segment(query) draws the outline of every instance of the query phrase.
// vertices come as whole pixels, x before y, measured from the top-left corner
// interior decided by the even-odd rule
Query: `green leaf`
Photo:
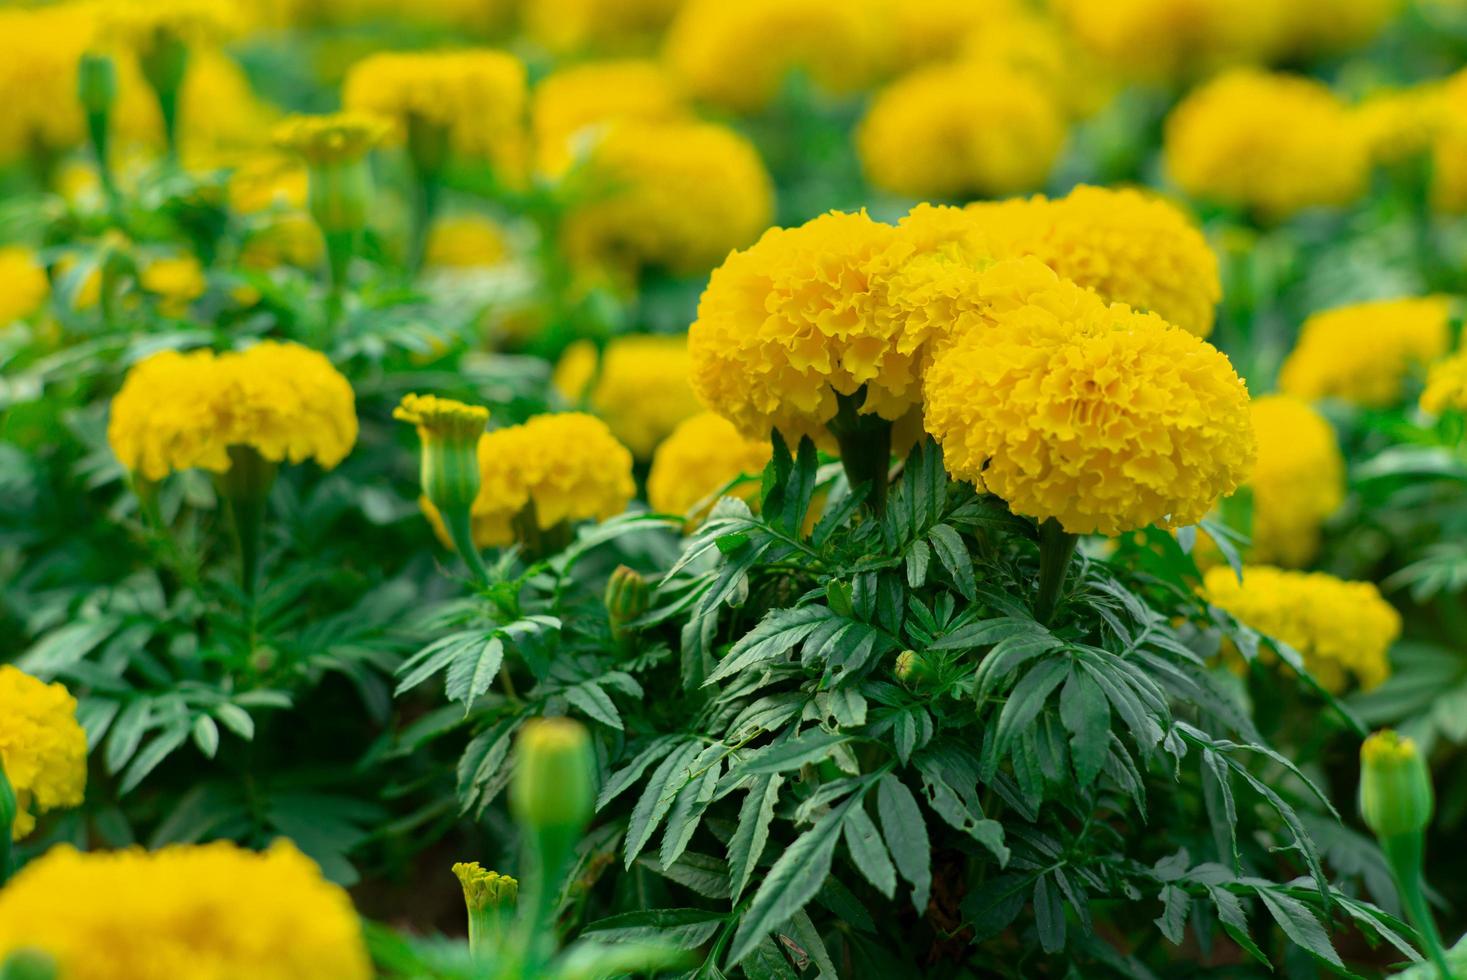
[[[843,829],[844,838],[853,863],[874,887],[889,899],[894,895],[896,884],[896,872],[875,824],[862,806],[857,805],[850,810]]]
[[[728,751],[722,744],[716,743],[705,748],[691,765],[692,779],[679,791],[669,816],[660,851],[660,864],[665,868],[675,863],[687,847],[714,795],[720,777],[723,771],[723,760]]]
[[[214,719],[207,715],[200,715],[195,718],[191,732],[193,740],[201,752],[209,759],[214,759],[219,743],[219,731]]]
[[[598,796],[596,807],[598,811],[605,807],[610,801],[636,783],[650,766],[673,750],[677,743],[676,736],[663,736],[656,739],[634,758],[632,762],[617,772],[608,780]]]
[[[973,570],[973,562],[958,532],[947,524],[939,524],[932,528],[928,535],[928,539],[940,562],[951,576],[960,594],[965,598],[971,601],[976,598],[977,590]]]
[[[1062,690],[1060,700],[1060,720],[1071,736],[1069,742],[1071,759],[1079,785],[1083,787],[1091,784],[1103,768],[1109,751],[1110,707],[1104,692],[1082,672],[1072,669]]]
[[[234,704],[225,702],[217,705],[212,708],[213,713],[218,720],[240,737],[246,741],[251,741],[254,735],[255,727],[252,716],[242,708]]]
[[[1297,899],[1269,888],[1259,888],[1256,893],[1285,934],[1295,943],[1332,966],[1344,970],[1344,965],[1320,922],[1309,908]]]
[[[831,610],[822,605],[809,605],[788,609],[779,609],[770,611],[752,631],[742,637],[719,663],[703,684],[707,686],[755,665],[777,658],[787,653],[823,623],[830,621],[835,616]]]
[[[1163,912],[1154,921],[1165,937],[1174,945],[1180,945],[1184,937],[1186,919],[1191,903],[1190,896],[1182,889],[1174,885],[1166,885],[1159,896],[1163,904]]]
[[[634,808],[628,825],[625,849],[625,866],[628,870],[671,807],[678,793],[690,779],[689,765],[703,748],[701,742],[691,741],[682,745],[661,763],[646,784]]]
[[[785,779],[779,773],[752,777],[747,783],[749,791],[740,810],[737,829],[730,841],[727,852],[729,871],[732,882],[732,900],[737,902],[757,866],[767,841],[779,790]]]
[[[914,796],[894,773],[885,773],[877,784],[877,810],[886,844],[899,872],[913,886],[912,901],[919,915],[926,912],[931,884],[931,850],[924,819]]]
[[[104,756],[105,769],[112,774],[119,772],[129,761],[137,750],[144,734],[151,723],[152,699],[144,696],[136,698],[126,704],[112,726]]]
[[[566,689],[563,693],[567,701],[589,717],[608,726],[620,730],[624,729],[620,714],[612,700],[605,690],[593,681],[587,681]]]
[[[1066,920],[1063,903],[1059,890],[1050,875],[1043,875],[1036,881],[1033,893],[1033,902],[1036,928],[1039,936],[1041,947],[1046,953],[1055,954],[1064,948],[1066,936]]]
[[[1001,873],[979,883],[963,900],[961,910],[967,922],[974,930],[973,942],[982,942],[1002,932],[1016,919],[1033,887],[1034,878],[1016,873]]]
[[[1052,692],[1069,675],[1069,664],[1066,659],[1054,658],[1040,663],[1027,672],[1013,688],[998,718],[996,733],[999,755],[1007,747],[1016,734],[1028,727],[1043,708]]]
[[[667,946],[679,949],[694,949],[704,944],[715,935],[726,919],[726,913],[688,908],[674,909],[656,909],[624,913],[599,920],[586,926],[582,934],[603,942],[618,944],[638,944]]]
[[[932,555],[932,549],[925,540],[918,540],[913,543],[906,553],[904,561],[907,584],[914,589],[920,588],[926,583],[928,568]]]
[[[854,797],[843,805],[832,810],[792,843],[775,862],[752,899],[735,934],[726,964],[730,967],[737,964],[752,951],[766,935],[784,925],[813,898],[830,872],[833,853],[848,811],[860,798]]]
[[[754,752],[739,769],[754,774],[765,774],[783,772],[799,768],[805,764],[821,761],[830,756],[836,747],[849,741],[850,736],[818,729],[813,729],[793,738],[769,746]]]
[[[445,693],[450,700],[463,703],[466,715],[474,700],[487,691],[497,675],[503,661],[504,641],[497,635],[493,635],[476,650],[471,648],[458,656],[449,667],[446,678]]]
[[[189,737],[190,726],[186,723],[172,725],[163,730],[135,755],[123,776],[118,793],[125,794],[130,792]]]

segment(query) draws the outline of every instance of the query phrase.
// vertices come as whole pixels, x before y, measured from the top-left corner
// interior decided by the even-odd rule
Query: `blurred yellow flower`
[[[25,246],[10,245],[0,247],[0,326],[6,326],[14,321],[26,318],[41,308],[49,295],[50,287],[45,271],[34,252]]]
[[[584,339],[566,349],[554,373],[554,385],[572,406],[584,406],[606,422],[614,436],[640,459],[650,458],[654,449],[683,421],[698,412],[700,407],[688,381],[689,363],[686,336],[646,335],[625,335],[610,340],[598,363],[595,345]]]
[[[76,719],[77,702],[61,683],[46,684],[11,665],[0,665],[0,764],[17,800],[17,815],[9,835],[19,841],[33,830],[38,812],[82,804],[86,782],[87,737]],[[4,916],[0,914],[0,937],[4,935]],[[4,957],[4,942],[0,939],[0,962]]]
[[[1387,407],[1401,399],[1406,377],[1446,353],[1450,339],[1449,322],[1451,299],[1443,296],[1363,302],[1313,314],[1304,323],[1293,351],[1287,356],[1279,375],[1280,391],[1307,400],[1335,398],[1364,407]]]
[[[1237,68],[1194,89],[1167,117],[1163,152],[1168,175],[1183,191],[1196,198],[1248,209],[1265,219],[1278,220],[1310,207],[1336,207],[1353,203],[1366,191],[1369,157],[1364,131],[1352,122],[1350,112],[1326,85],[1309,78]]]
[[[802,72],[823,93],[840,96],[854,93],[872,84],[884,70],[888,55],[880,17],[873,16],[872,0],[706,0],[686,0],[668,29],[664,44],[664,58],[695,97],[719,107],[739,112],[755,112],[770,104],[791,72]]]
[[[921,68],[876,93],[856,133],[857,149],[868,181],[883,190],[912,197],[972,198],[1001,195],[1034,189],[1044,184],[1065,140],[1066,126],[1060,107],[1043,84],[998,64],[956,63]]]
[[[1217,566],[1204,575],[1204,593],[1208,601],[1232,614],[1241,622],[1296,649],[1303,656],[1305,667],[1326,689],[1337,693],[1344,690],[1352,678],[1365,690],[1376,686],[1390,676],[1389,649],[1401,632],[1401,617],[1372,583],[1343,581],[1327,574],[1284,570],[1264,565],[1245,565],[1241,584],[1230,566]]]
[[[1154,83],[1172,82],[1207,74],[1226,64],[1260,59],[1278,43],[1282,24],[1282,0],[1112,0],[1103,4],[1088,0],[1052,0],[1050,7],[1081,44],[1115,72],[1129,79]]]
[[[1252,418],[1258,442],[1258,454],[1249,483],[1252,493],[1252,542],[1248,557],[1254,562],[1295,567],[1307,566],[1318,550],[1321,524],[1343,505],[1345,494],[1345,471],[1343,458],[1331,425],[1307,403],[1288,395],[1263,395],[1252,402]]]
[[[248,978],[255,980],[367,980],[372,974],[359,921],[345,890],[324,880],[317,865],[282,838],[260,854],[227,842],[170,846],[151,853],[138,849],[84,853],[61,844],[22,869],[0,895],[0,959],[20,948],[40,949],[53,957],[66,980],[170,980],[177,977]]]
[[[273,209],[289,209],[304,211],[307,203],[308,171],[302,161],[287,153],[268,150],[244,159],[231,171],[228,187],[229,207],[241,214],[252,214]],[[279,140],[288,133],[287,146],[293,146],[301,129],[290,130],[283,126],[274,132],[273,138]],[[293,128],[301,125],[292,119],[287,124]]]
[[[463,269],[492,267],[504,261],[509,255],[509,248],[502,228],[493,220],[485,216],[473,214],[453,214],[436,219],[429,232],[425,261],[425,267],[439,269]]]
[[[1269,53],[1276,59],[1287,61],[1345,52],[1369,44],[1404,9],[1407,0],[1290,0],[1278,4],[1280,21],[1279,36]]]
[[[967,44],[997,28],[1000,23],[1025,15],[1025,0],[900,0],[877,5],[884,22],[881,26],[891,50],[888,59],[888,69],[900,73],[931,62],[951,60],[959,55]]]
[[[479,441],[480,490],[471,508],[473,542],[480,547],[503,546],[516,541],[516,522],[524,518],[543,532],[563,522],[608,518],[621,513],[635,494],[631,453],[615,439],[605,423],[590,415],[573,412],[535,416],[525,423],[488,432]],[[448,540],[437,510],[425,497],[419,502],[442,539]]]
[[[998,262],[982,275],[981,288],[991,307],[986,323],[955,337],[935,355],[924,382],[926,427],[942,446],[948,472],[1004,498],[1014,511],[1040,520],[1055,518],[1068,532],[1114,535],[1154,524],[1171,527],[1195,523],[1244,481],[1254,458],[1254,441],[1246,388],[1225,356],[1202,340],[1150,314],[1135,313],[1120,303],[1107,306],[1093,293],[1061,278],[1034,258]]]
[[[583,63],[559,69],[537,84],[531,96],[531,122],[535,143],[537,168],[551,175],[561,174],[576,158],[585,155],[605,125],[619,119],[671,122],[692,115],[677,81],[658,63],[644,58]]]
[[[1467,68],[1453,75],[1442,84],[1439,97],[1432,108],[1435,112],[1435,137],[1432,148],[1431,166],[1433,203],[1436,208],[1454,214],[1467,213]]]
[[[323,355],[295,344],[264,341],[244,351],[219,354],[204,350],[184,354],[166,350],[142,360],[129,371],[111,409],[107,440],[123,466],[149,480],[160,480],[171,472],[196,467],[222,473],[230,469],[230,447],[250,446],[268,460],[293,462],[314,459],[324,468],[332,468],[346,456],[356,440],[357,425],[352,388]]]
[[[1215,308],[1222,295],[1217,258],[1189,216],[1164,199],[1141,190],[1079,186],[1064,198],[1016,200],[970,206],[999,257],[1035,256],[1063,277],[1095,290],[1104,300],[1126,303],[1134,309],[1153,312],[1175,325],[1204,338],[1212,331]]]
[[[713,504],[710,496],[741,475],[756,476],[763,471],[771,456],[771,445],[768,439],[747,439],[727,420],[711,412],[704,412],[683,420],[656,450],[647,482],[648,501],[652,509],[661,513],[685,515],[694,520],[703,515],[692,512],[699,503],[705,503],[704,511]],[[758,482],[734,491],[735,495],[748,499],[758,491]]]
[[[771,223],[773,211],[773,184],[753,144],[730,128],[703,122],[645,122],[626,120],[609,125],[587,150],[585,165],[585,198],[572,205],[562,228],[565,251],[577,262],[629,273],[651,265],[683,274],[701,273],[713,266],[732,250],[749,244]]]
[[[524,172],[526,145],[526,67],[510,53],[488,49],[374,54],[353,65],[344,82],[343,103],[348,110],[377,114],[395,123],[400,138],[409,139],[419,127],[430,127],[445,134],[453,150],[466,156],[490,161],[505,179],[516,179]]]
[[[959,53],[961,60],[974,63],[998,65],[1035,80],[1071,117],[1086,117],[1099,110],[1115,95],[1117,88],[1113,75],[1082,47],[1052,18],[1017,7],[1000,16],[986,16],[983,25],[964,37]]]
[[[1424,390],[1420,399],[1420,407],[1427,413],[1438,415],[1449,410],[1467,411],[1467,351],[1459,351],[1431,365]]]
[[[1408,88],[1379,90],[1370,94],[1354,109],[1354,122],[1361,130],[1372,160],[1377,163],[1393,164],[1430,151],[1445,122],[1446,100],[1446,86],[1440,83],[1425,83]]]
[[[10,161],[22,159],[31,153],[54,154],[80,143],[84,137],[84,120],[76,96],[78,60],[95,33],[95,10],[89,5],[70,3],[35,9],[15,8],[0,10],[0,96],[4,102],[4,111],[0,113],[0,158]]]
[[[272,133],[273,142],[279,149],[292,152],[310,165],[325,165],[348,163],[361,159],[387,136],[390,124],[381,117],[366,112],[344,112],[322,115],[293,115],[281,122]]]
[[[684,0],[522,0],[522,17],[528,34],[554,53],[573,53],[591,49],[602,51],[623,51],[649,47],[683,5]]]
[[[183,316],[191,302],[204,294],[206,287],[206,281],[200,262],[191,255],[182,254],[174,256],[163,257],[144,263],[139,273],[139,283],[144,290],[159,297],[161,311],[170,316]]]
[[[109,0],[99,6],[102,38],[145,58],[154,53],[160,45],[173,42],[190,46],[217,44],[238,34],[244,27],[236,6],[226,0]]]

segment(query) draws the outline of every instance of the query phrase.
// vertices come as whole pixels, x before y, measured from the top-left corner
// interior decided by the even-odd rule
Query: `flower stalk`
[[[450,133],[448,127],[412,112],[407,119],[407,147],[413,175],[412,202],[412,221],[408,254],[408,268],[414,273],[420,271],[424,263],[431,226],[438,210],[442,186],[442,175],[450,151]]]
[[[269,493],[278,469],[278,464],[265,458],[253,447],[240,445],[228,448],[231,467],[219,477],[219,487],[229,505],[240,562],[240,582],[245,595],[253,602],[257,592]]]
[[[892,423],[876,414],[862,414],[858,407],[859,392],[854,395],[837,395],[837,413],[826,425],[837,442],[843,467],[853,489],[864,484],[867,488],[867,504],[877,516],[884,513],[887,495],[892,439]]]
[[[1065,531],[1060,523],[1054,518],[1047,518],[1039,526],[1040,563],[1038,590],[1034,609],[1037,621],[1047,626],[1056,610],[1079,537]]]
[[[18,811],[18,802],[13,788],[6,776],[3,757],[0,757],[0,886],[4,885],[8,879],[11,861],[11,851],[13,827]]]
[[[102,188],[110,204],[116,206],[117,190],[110,162],[110,139],[111,117],[117,94],[116,68],[112,59],[106,55],[87,53],[80,60],[78,71],[78,96],[84,112],[90,147],[94,156]]]

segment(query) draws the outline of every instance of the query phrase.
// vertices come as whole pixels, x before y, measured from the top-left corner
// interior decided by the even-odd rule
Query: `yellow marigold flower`
[[[1051,18],[1015,8],[1001,16],[991,16],[964,38],[959,55],[962,60],[974,63],[1000,65],[1039,83],[1070,116],[1083,118],[1101,109],[1115,94],[1117,87],[1111,74],[1085,51]]]
[[[1467,411],[1467,350],[1447,357],[1431,365],[1420,401],[1421,410],[1434,415],[1439,415],[1449,410]]]
[[[347,163],[361,159],[374,147],[380,144],[389,132],[389,124],[379,117],[361,112],[346,112],[323,115],[293,115],[279,124],[272,135],[277,148],[297,154],[310,165],[325,165]]]
[[[77,702],[61,683],[46,684],[12,666],[0,664],[0,763],[15,795],[18,809],[10,835],[17,840],[32,832],[39,812],[82,804],[86,780],[86,736],[76,719]],[[0,962],[5,948],[0,941]]]
[[[1388,651],[1401,632],[1401,617],[1372,583],[1344,581],[1326,574],[1289,571],[1263,565],[1244,566],[1242,583],[1228,566],[1213,567],[1204,575],[1204,592],[1208,601],[1232,614],[1242,622],[1300,651],[1307,669],[1326,688],[1337,693],[1345,688],[1352,677],[1365,689],[1377,686],[1390,675]]]
[[[1400,13],[1406,0],[1290,0],[1278,5],[1282,24],[1271,54],[1282,59],[1306,57],[1344,52],[1367,45]]]
[[[691,115],[681,89],[669,73],[658,63],[644,58],[583,63],[558,70],[541,81],[532,92],[531,117],[538,169],[550,174],[561,174],[574,159],[585,154],[605,125],[619,119],[671,122]]]
[[[243,27],[235,6],[223,0],[108,0],[100,9],[102,20],[101,32],[104,38],[145,57],[159,45],[171,41],[191,46],[215,44],[233,37]]]
[[[283,215],[250,232],[245,240],[240,257],[241,264],[248,268],[268,269],[283,265],[290,265],[302,268],[311,268],[319,263],[323,250],[323,244],[319,227],[307,214],[292,213]]]
[[[122,465],[150,480],[160,480],[170,472],[196,467],[222,473],[230,469],[229,447],[250,446],[267,460],[297,463],[310,458],[329,470],[343,459],[356,441],[357,423],[351,386],[321,353],[294,344],[264,341],[242,352],[160,352],[141,361],[129,371],[112,405],[107,439]]]
[[[985,34],[1007,20],[1023,15],[1023,3],[1015,0],[904,0],[889,4],[882,12],[888,21],[882,28],[890,34],[891,53],[888,66],[895,71],[902,72],[931,62],[951,60],[961,52],[970,39]]]
[[[409,5],[397,0],[258,0],[262,5],[279,8],[267,22],[279,26],[313,26],[317,24],[358,28],[365,23],[416,26],[486,36],[504,28],[517,6],[515,0],[420,0]]]
[[[604,422],[590,415],[573,412],[535,416],[525,423],[488,432],[479,441],[480,490],[471,508],[473,542],[480,547],[508,545],[516,540],[515,522],[526,509],[541,532],[563,522],[608,518],[621,513],[635,494],[631,453],[619,443]],[[444,538],[441,520],[430,502],[422,501],[426,514]]]
[[[52,955],[66,980],[171,980],[178,977],[250,978],[260,980],[367,980],[372,974],[358,919],[346,891],[324,880],[318,866],[283,838],[258,854],[227,842],[170,846],[151,853],[138,849],[84,853],[61,844],[22,869],[0,895],[0,961],[13,950],[32,947]]]
[[[941,443],[949,472],[1003,497],[1014,511],[1042,520],[1054,517],[1067,532],[1113,535],[1155,524],[1171,527],[1194,523],[1243,481],[1253,460],[1254,446],[1247,391],[1225,356],[1202,340],[1150,314],[1135,313],[1120,303],[1107,306],[1095,294],[1059,277],[1035,259],[999,262],[982,276],[981,287],[991,307],[987,323],[956,337],[935,356],[925,378],[926,427]]]
[[[1274,0],[1112,0],[1103,4],[1087,0],[1054,0],[1049,6],[1082,44],[1117,73],[1137,81],[1162,82],[1206,74],[1224,64],[1258,59],[1277,43],[1281,27],[1281,8],[1287,5]]]
[[[425,261],[426,267],[442,269],[462,269],[490,267],[502,262],[510,255],[503,230],[496,222],[484,216],[471,214],[443,216],[436,220],[429,231]]]
[[[1432,107],[1435,137],[1432,148],[1433,205],[1440,210],[1456,214],[1467,212],[1467,68],[1452,76],[1442,84],[1439,97]]]
[[[1449,345],[1450,298],[1443,296],[1364,302],[1317,313],[1305,320],[1295,347],[1282,366],[1278,384],[1282,392],[1307,400],[1336,398],[1365,407],[1386,407],[1401,399],[1404,380],[1415,370],[1444,355]]]
[[[897,242],[897,228],[873,221],[864,213],[831,212],[794,229],[770,229],[750,248],[732,254],[713,272],[688,335],[693,387],[703,404],[731,421],[750,438],[761,438],[777,427],[792,441],[803,435],[817,436],[837,411],[837,394],[853,395],[864,385],[868,391],[862,408],[894,422],[920,401],[917,352],[902,347],[902,323],[884,314],[883,293],[870,267]]]
[[[1043,197],[970,206],[1000,256],[1034,255],[1063,277],[1095,290],[1106,301],[1123,302],[1137,310],[1154,312],[1171,323],[1204,338],[1212,331],[1215,308],[1222,295],[1217,258],[1187,214],[1158,196],[1135,190],[1081,186],[1062,199],[1049,200]]]
[[[1326,420],[1308,404],[1288,395],[1268,395],[1252,401],[1252,418],[1258,442],[1257,458],[1250,481],[1253,499],[1251,560],[1261,563],[1298,567],[1310,563],[1318,549],[1321,524],[1343,504],[1345,493],[1344,461],[1333,430]]]
[[[19,160],[38,150],[53,153],[77,145],[84,137],[84,120],[76,95],[78,60],[95,33],[95,9],[78,4],[59,4],[38,9],[0,9],[0,93],[6,109],[0,115],[0,159]]]
[[[589,149],[586,164],[589,186],[588,199],[573,206],[564,223],[565,251],[581,261],[619,269],[661,266],[683,274],[707,270],[734,249],[750,244],[772,221],[774,189],[757,150],[745,137],[726,127],[706,122],[642,122],[626,120],[611,125]]]
[[[612,339],[598,360],[595,344],[583,339],[567,348],[555,370],[553,380],[558,391],[573,405],[584,405],[608,424],[614,436],[638,458],[645,459],[683,421],[701,409],[688,381],[689,363],[686,336],[628,335]]]
[[[1443,123],[1447,106],[1446,87],[1439,83],[1427,83],[1409,88],[1381,90],[1368,95],[1354,111],[1356,124],[1362,132],[1372,160],[1377,163],[1391,164],[1430,151]]]
[[[762,472],[771,457],[770,441],[745,438],[730,422],[712,412],[705,412],[684,420],[656,450],[647,482],[648,501],[653,510],[668,514],[681,514],[696,518],[701,515],[691,513],[696,505],[704,501],[711,506],[710,496],[741,475],[756,475]],[[757,484],[735,491],[746,498],[757,491]]]
[[[377,53],[353,65],[345,80],[343,101],[347,109],[379,115],[393,121],[405,138],[414,126],[425,124],[445,130],[454,149],[465,156],[489,160],[503,173],[514,177],[523,171],[525,146],[526,72],[523,63],[507,52],[486,49],[449,52]]]
[[[820,90],[833,95],[847,95],[868,86],[883,72],[888,55],[880,18],[872,15],[871,4],[865,0],[716,0],[686,0],[668,30],[664,45],[664,58],[694,96],[722,108],[742,112],[758,111],[769,104],[791,72],[803,72]]]
[[[49,294],[50,286],[44,270],[33,251],[23,246],[0,246],[0,327],[28,317],[42,306]]]
[[[1051,93],[1031,78],[999,65],[962,63],[922,68],[877,92],[855,135],[863,169],[871,183],[886,191],[916,197],[965,198],[1000,195],[1034,189],[1045,182],[1066,137],[1064,118]]]
[[[254,214],[275,209],[304,210],[307,204],[308,172],[303,162],[291,154],[276,152],[263,152],[245,159],[231,172],[227,189],[230,208],[241,214]],[[293,149],[296,141],[295,133],[302,131],[298,128],[284,142]],[[276,131],[277,139],[289,131],[283,128]],[[301,117],[294,117],[290,124],[298,127]]]
[[[660,34],[682,5],[684,0],[523,0],[522,13],[527,33],[554,53],[571,53],[593,47],[603,50],[622,50],[646,46]]]
[[[139,273],[140,284],[144,290],[160,297],[160,307],[166,315],[182,316],[192,301],[203,295],[206,288],[206,281],[200,262],[191,255],[179,255],[154,259],[144,264]]]
[[[1173,111],[1166,121],[1164,151],[1166,168],[1171,179],[1189,195],[1255,211],[1266,219],[1281,219],[1308,207],[1349,205],[1364,193],[1368,174],[1368,149],[1362,128],[1351,124],[1350,112],[1328,87],[1311,78],[1236,68],[1195,89]]]

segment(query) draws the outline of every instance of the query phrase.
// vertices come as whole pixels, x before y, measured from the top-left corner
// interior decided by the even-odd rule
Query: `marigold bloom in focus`
[[[0,762],[19,806],[10,836],[17,841],[33,831],[38,812],[82,804],[86,781],[86,737],[76,718],[77,701],[61,683],[46,684],[10,665],[0,665]],[[4,957],[4,943],[0,940],[0,962]]]
[[[916,197],[969,198],[1001,195],[1034,189],[1045,182],[1064,142],[1067,127],[1059,107],[1044,85],[1000,65],[960,63],[922,68],[877,92],[855,136],[863,168],[870,182],[885,191]]]
[[[250,978],[254,980],[367,980],[372,974],[358,919],[345,890],[324,880],[317,865],[282,838],[261,854],[227,843],[170,846],[151,853],[138,849],[84,853],[60,844],[23,868],[0,894],[0,961],[11,951],[31,947],[51,954],[66,980],[173,980],[180,977]]]
[[[1313,314],[1303,324],[1296,345],[1280,368],[1279,390],[1306,400],[1335,398],[1364,407],[1386,407],[1401,399],[1406,376],[1446,353],[1450,339],[1449,330],[1450,298],[1441,296],[1363,302]]]
[[[527,96],[525,66],[506,51],[482,50],[373,54],[352,66],[343,85],[343,102],[347,109],[378,115],[395,123],[400,137],[411,140],[419,127],[429,127],[444,135],[453,150],[465,156],[490,161],[503,177],[516,178],[523,173],[526,145],[525,116]]]
[[[866,0],[701,0],[686,0],[665,34],[663,57],[696,98],[736,112],[755,112],[768,106],[792,72],[802,72],[819,90],[832,95],[847,95],[868,86],[883,72],[888,56],[881,20]]]
[[[1377,686],[1390,675],[1388,651],[1401,632],[1401,617],[1372,583],[1344,581],[1328,574],[1290,571],[1263,565],[1244,566],[1242,584],[1229,566],[1218,566],[1205,572],[1203,589],[1207,599],[1245,624],[1291,646],[1302,654],[1306,668],[1327,690],[1342,692],[1352,677],[1365,690]]]
[[[631,453],[618,442],[602,421],[588,414],[570,412],[535,416],[523,424],[498,429],[481,436],[477,450],[481,483],[471,509],[473,541],[479,547],[502,546],[515,542],[517,521],[523,513],[542,532],[564,522],[608,518],[621,513],[635,494]],[[442,518],[426,499],[423,509],[443,538]]]
[[[1325,418],[1304,402],[1288,395],[1272,394],[1252,401],[1252,414],[1259,450],[1249,485],[1252,492],[1252,542],[1249,555],[1252,562],[1297,567],[1308,565],[1318,550],[1321,524],[1343,505],[1345,494],[1345,464],[1333,429]]]
[[[1153,524],[1171,527],[1194,523],[1242,482],[1253,460],[1254,446],[1247,391],[1225,356],[1202,340],[1150,314],[1135,313],[1120,303],[1107,306],[1093,293],[1060,278],[1035,259],[999,262],[982,276],[982,289],[992,305],[986,323],[957,336],[937,353],[925,377],[926,427],[941,443],[949,472],[1005,499],[1014,511],[1041,520],[1055,518],[1067,532],[1114,535]]]
[[[701,515],[690,513],[695,506],[741,475],[757,475],[763,471],[771,456],[771,445],[768,439],[758,440],[746,438],[727,420],[711,412],[704,412],[683,421],[656,450],[647,482],[648,501],[653,510],[663,513],[688,515],[696,518]],[[735,492],[747,498],[757,491],[757,484]]]
[[[1420,408],[1429,414],[1438,415],[1450,410],[1467,411],[1467,351],[1461,351],[1432,364],[1428,373],[1426,385],[1420,399]]]
[[[745,137],[726,127],[704,122],[647,122],[625,120],[609,125],[586,151],[587,195],[566,214],[563,236],[565,251],[575,259],[628,274],[646,266],[663,267],[679,273],[699,273],[713,266],[735,248],[746,246],[768,227],[773,215],[773,184],[756,149]]]
[[[557,389],[573,405],[583,405],[606,422],[617,439],[643,460],[683,421],[699,411],[700,406],[688,382],[689,362],[686,336],[628,335],[611,339],[599,359],[594,344],[583,339],[567,348],[555,370],[553,380]]]
[[[0,327],[28,317],[43,305],[50,291],[50,286],[44,270],[33,251],[24,246],[0,246]]]
[[[548,174],[559,174],[594,145],[595,137],[605,125],[619,119],[670,121],[689,117],[690,111],[675,79],[659,63],[643,58],[582,63],[557,70],[537,84],[531,96],[531,123],[535,142],[537,167]]]
[[[1164,148],[1166,171],[1181,189],[1193,197],[1251,210],[1267,220],[1278,220],[1310,207],[1337,207],[1351,204],[1365,192],[1369,166],[1368,146],[1362,128],[1353,124],[1349,111],[1326,85],[1305,77],[1236,68],[1194,89],[1172,112],[1166,122]]]
[[[358,434],[352,387],[322,354],[294,344],[264,341],[242,352],[162,351],[141,361],[130,370],[112,403],[107,440],[123,466],[149,480],[160,480],[171,472],[196,467],[222,473],[230,469],[229,447],[248,445],[268,461],[297,463],[310,458],[329,470],[348,454]]]
[[[1211,334],[1216,306],[1222,295],[1217,258],[1196,226],[1184,212],[1162,198],[1133,189],[1081,186],[1063,198],[1050,200],[1038,195],[1032,199],[970,205],[997,254],[1004,257],[1035,256],[1063,277],[1096,291],[1104,300],[1125,303],[1136,310],[1154,312],[1172,324],[1204,338]]]

